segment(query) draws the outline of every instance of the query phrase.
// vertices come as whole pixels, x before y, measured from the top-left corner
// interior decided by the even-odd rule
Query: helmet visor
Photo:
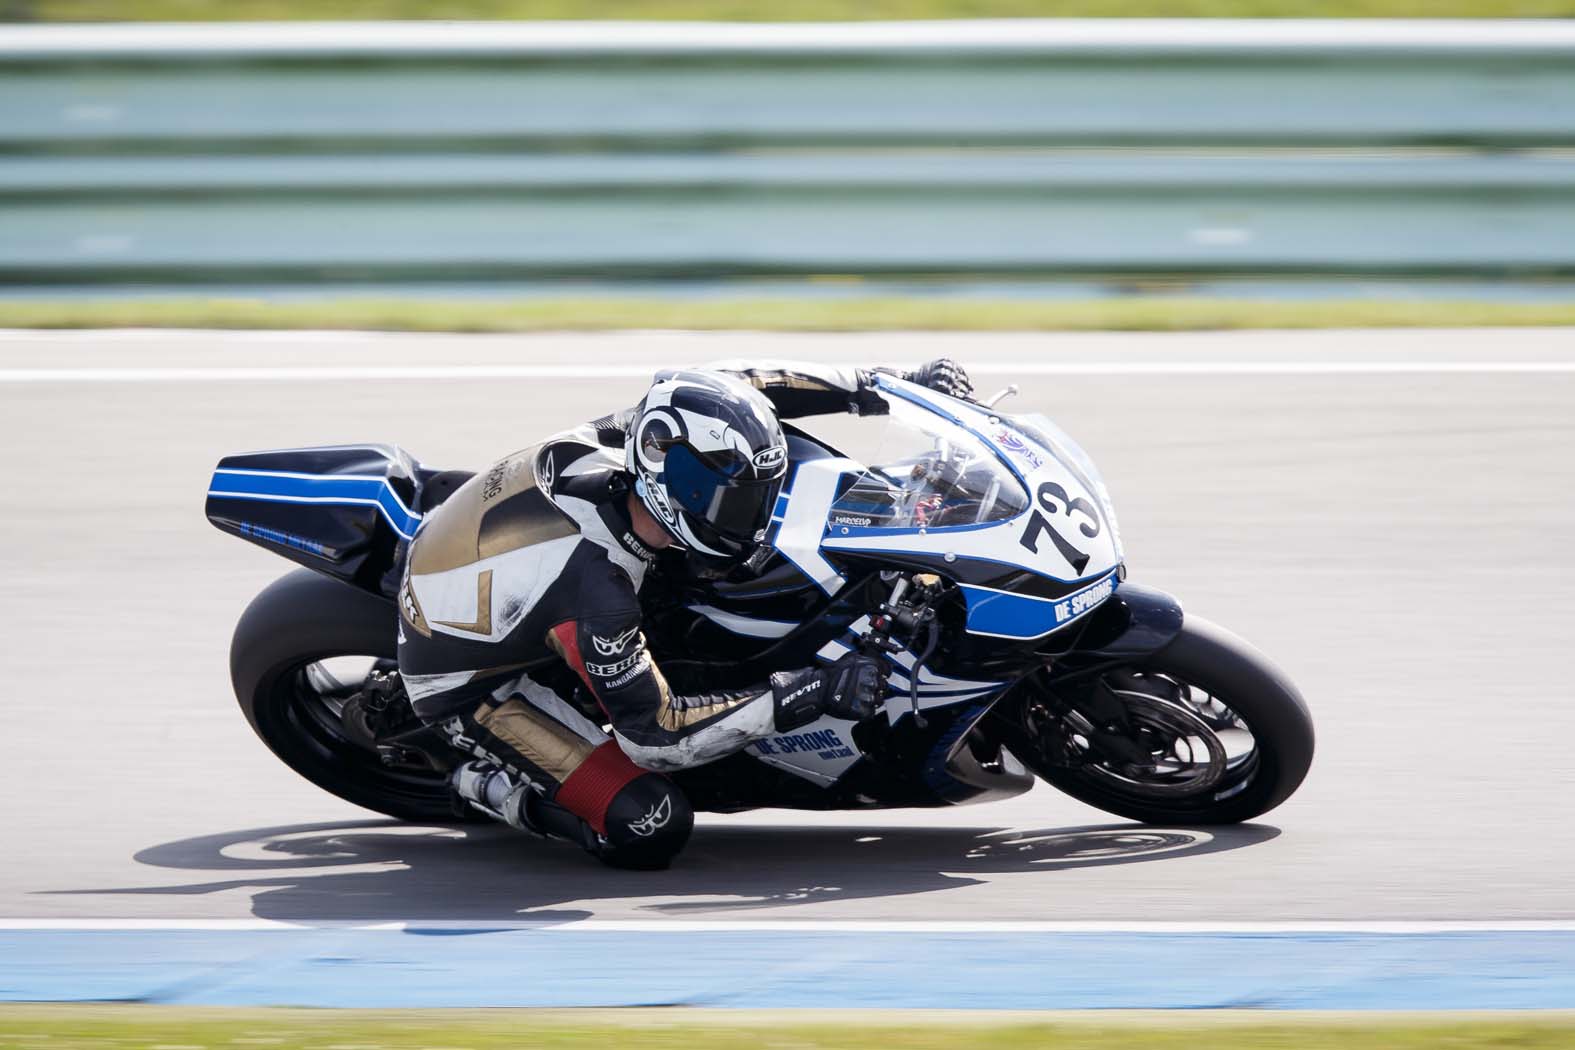
[[[738,480],[710,465],[685,445],[676,445],[669,449],[664,464],[666,487],[674,502],[709,526],[718,535],[740,545],[751,545],[757,532],[766,527],[782,479],[758,480]]]

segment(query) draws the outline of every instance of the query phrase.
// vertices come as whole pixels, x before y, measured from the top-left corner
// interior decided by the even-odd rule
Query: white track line
[[[327,928],[346,930],[459,930],[471,931],[554,930],[577,932],[664,933],[762,932],[791,935],[805,933],[1016,934],[1121,934],[1272,935],[1498,933],[1542,932],[1575,933],[1575,920],[1366,921],[1362,920],[1129,922],[1071,921],[688,920],[584,920],[561,923],[505,920],[495,922],[426,920],[378,922],[289,922],[261,919],[95,918],[0,918],[0,931],[201,931],[234,932]]]
[[[367,381],[411,381],[644,378],[656,371],[654,364],[615,364],[590,367],[579,365],[511,365],[192,368],[184,367],[110,368],[0,368],[0,385],[47,384],[150,384]],[[1165,361],[969,362],[966,368],[974,376],[1122,376],[1133,375],[1224,376],[1568,374],[1575,374],[1575,361],[1213,361]]]
[[[1067,50],[1225,48],[1445,49],[1490,52],[1506,48],[1575,48],[1575,28],[1555,21],[1504,18],[1483,24],[1464,19],[1060,19],[1037,19],[824,23],[606,22],[508,23],[459,21],[426,25],[374,22],[99,25],[17,25],[0,32],[0,56],[20,58],[89,52],[133,53],[152,50],[209,55],[217,51],[308,53],[412,52],[457,54],[597,52],[744,51],[953,50],[970,47]]]
[[[1575,28],[1553,20],[1379,19],[1038,19],[840,23],[588,22],[506,23],[461,21],[423,25],[371,22],[100,25],[17,25],[0,32],[0,58],[27,58],[82,53],[131,53],[161,51],[207,55],[224,52],[305,54],[382,53],[453,54],[663,53],[675,51],[828,52],[868,49],[898,52],[976,48],[1068,51],[1225,49],[1462,50],[1484,53],[1516,48],[1575,49]]]

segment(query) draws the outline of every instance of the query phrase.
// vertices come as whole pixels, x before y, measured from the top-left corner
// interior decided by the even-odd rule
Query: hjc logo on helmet
[[[646,499],[647,505],[653,507],[663,521],[670,525],[677,524],[678,517],[667,497],[666,492],[652,475],[647,472],[642,471],[640,475],[641,486],[640,493]]]
[[[784,445],[773,445],[754,454],[751,461],[755,467],[762,470],[773,470],[783,465],[787,458],[787,451]]]

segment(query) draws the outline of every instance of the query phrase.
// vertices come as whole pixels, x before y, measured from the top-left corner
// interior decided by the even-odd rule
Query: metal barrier
[[[808,273],[1329,272],[1492,275],[1575,272],[1575,25],[1556,23],[1029,21],[810,26],[507,24],[16,27],[0,30],[0,282],[102,282]]]

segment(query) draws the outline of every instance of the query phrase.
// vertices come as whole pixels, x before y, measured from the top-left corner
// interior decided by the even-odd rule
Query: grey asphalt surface
[[[28,368],[670,363],[739,355],[882,361],[948,355],[995,366],[980,387],[1003,386],[1012,361],[1575,361],[1575,331],[1051,336],[697,336],[361,337],[193,333],[118,336],[0,333],[0,442],[9,484],[0,518],[0,670],[5,684],[0,775],[0,917],[253,917],[288,920],[557,918],[1087,920],[1574,919],[1575,688],[1570,685],[1575,567],[1575,374],[1044,375],[1024,378],[1016,407],[1049,411],[1104,469],[1120,515],[1132,578],[1176,592],[1189,611],[1232,627],[1277,660],[1303,689],[1319,726],[1319,756],[1299,795],[1249,828],[1159,831],[1124,825],[1042,786],[1011,802],[941,811],[816,816],[777,811],[702,819],[689,851],[669,873],[623,874],[506,830],[404,827],[342,803],[294,776],[254,739],[229,693],[229,630],[252,594],[289,566],[205,523],[202,497],[212,464],[227,451],[363,440],[396,440],[429,464],[470,467],[634,398],[638,378],[8,383],[6,371]]]

